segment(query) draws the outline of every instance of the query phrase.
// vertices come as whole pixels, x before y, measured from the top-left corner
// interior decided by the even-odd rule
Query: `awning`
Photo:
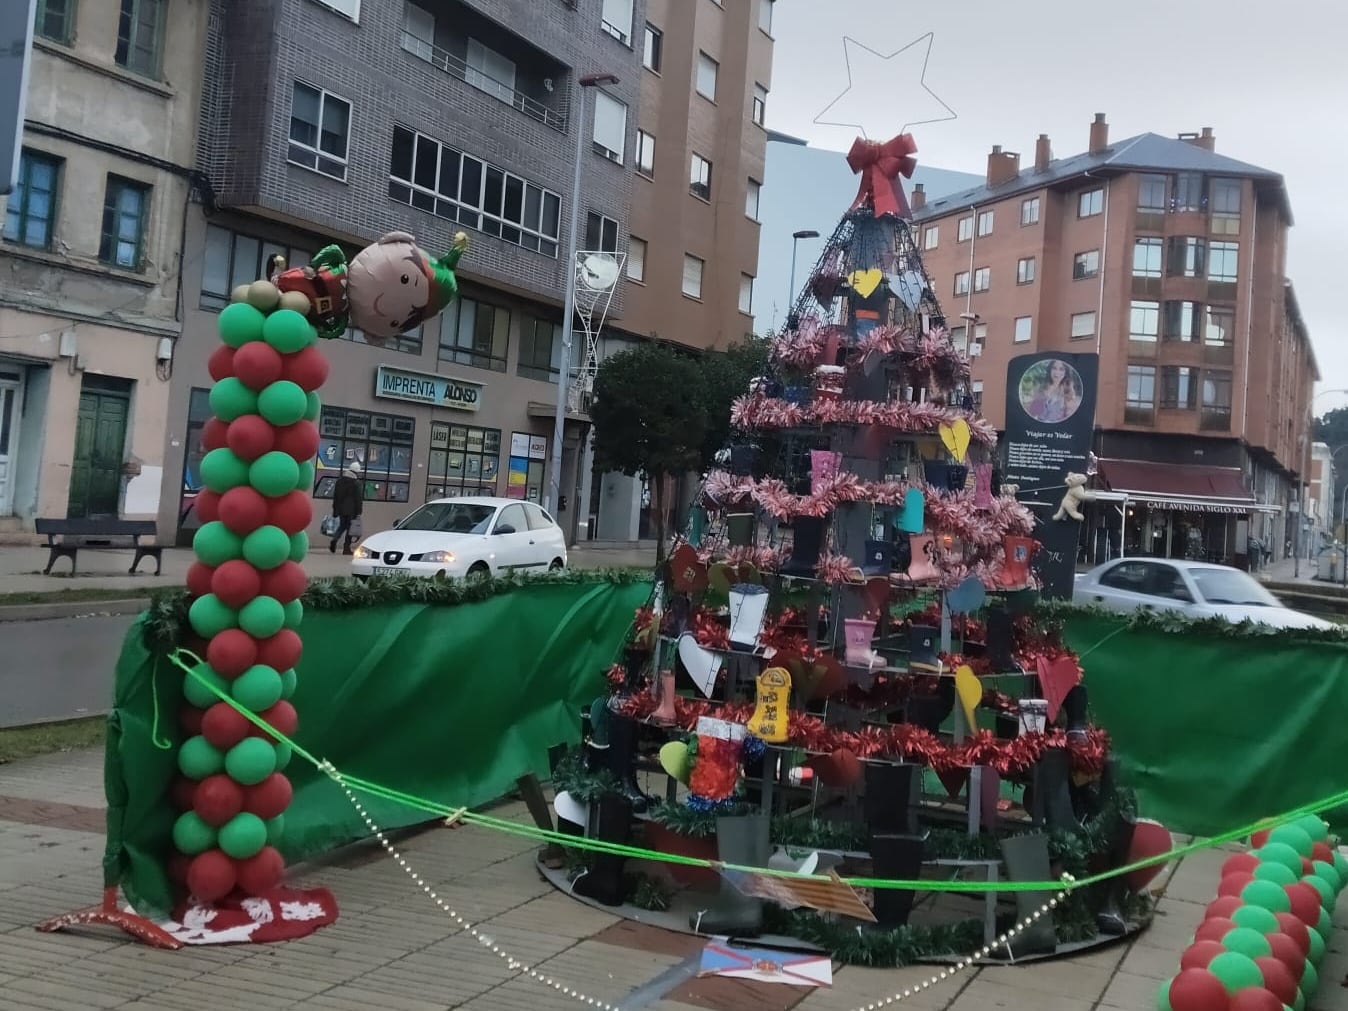
[[[1281,512],[1280,507],[1258,503],[1245,485],[1241,469],[1196,465],[1178,465],[1129,460],[1099,459],[1100,475],[1110,490],[1127,495],[1130,500],[1159,508],[1180,511],[1243,515],[1253,512]]]
[[[556,405],[542,402],[530,401],[527,404],[527,416],[533,418],[554,419],[556,414]],[[590,423],[589,414],[573,411],[569,407],[564,419],[568,422]]]

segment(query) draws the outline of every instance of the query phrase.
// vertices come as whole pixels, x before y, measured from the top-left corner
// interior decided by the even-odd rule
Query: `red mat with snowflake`
[[[304,889],[278,888],[261,896],[226,900],[217,903],[183,905],[174,910],[174,920],[160,922],[159,926],[176,940],[186,945],[197,945],[280,942],[307,936],[320,928],[336,921],[338,913],[335,897],[325,888]]]

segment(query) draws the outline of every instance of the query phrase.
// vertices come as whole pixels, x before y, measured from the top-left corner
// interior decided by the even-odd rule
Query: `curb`
[[[0,605],[0,624],[75,618],[132,615],[137,614],[147,606],[149,597],[136,598],[67,602],[58,602],[23,605]]]

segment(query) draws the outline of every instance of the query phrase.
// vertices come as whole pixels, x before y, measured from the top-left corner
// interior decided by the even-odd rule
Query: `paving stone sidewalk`
[[[150,1011],[196,1011],[200,1008],[422,1011],[569,1011],[584,1006],[523,976],[462,931],[415,886],[398,866],[371,845],[347,851],[334,864],[306,869],[301,882],[331,887],[342,909],[339,922],[305,939],[281,945],[154,951],[104,931],[47,935],[32,930],[34,922],[96,902],[101,890],[102,824],[101,751],[53,755],[0,767],[0,1007],[17,1010],[99,1008]],[[410,864],[492,942],[560,982],[630,1011],[791,1011],[849,1011],[863,1008],[933,975],[930,966],[888,971],[841,968],[832,988],[816,990],[691,978],[701,941],[614,918],[562,895],[539,877],[529,841],[465,827],[427,830],[401,844]],[[1134,940],[1069,960],[969,971],[900,1003],[922,1011],[1150,1011],[1161,979],[1168,977],[1215,889],[1222,850],[1191,855],[1168,875],[1152,928]],[[1348,946],[1340,933],[1331,944],[1312,1011],[1348,1011]],[[524,821],[522,804],[493,812]],[[1348,902],[1335,920],[1348,927]]]

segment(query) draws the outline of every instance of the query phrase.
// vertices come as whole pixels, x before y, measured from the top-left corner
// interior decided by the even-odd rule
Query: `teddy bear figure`
[[[1057,511],[1052,518],[1056,521],[1061,521],[1069,518],[1076,521],[1082,521],[1084,517],[1080,510],[1081,503],[1095,500],[1095,494],[1084,487],[1088,479],[1086,475],[1078,473],[1068,473],[1065,478],[1066,490]]]

